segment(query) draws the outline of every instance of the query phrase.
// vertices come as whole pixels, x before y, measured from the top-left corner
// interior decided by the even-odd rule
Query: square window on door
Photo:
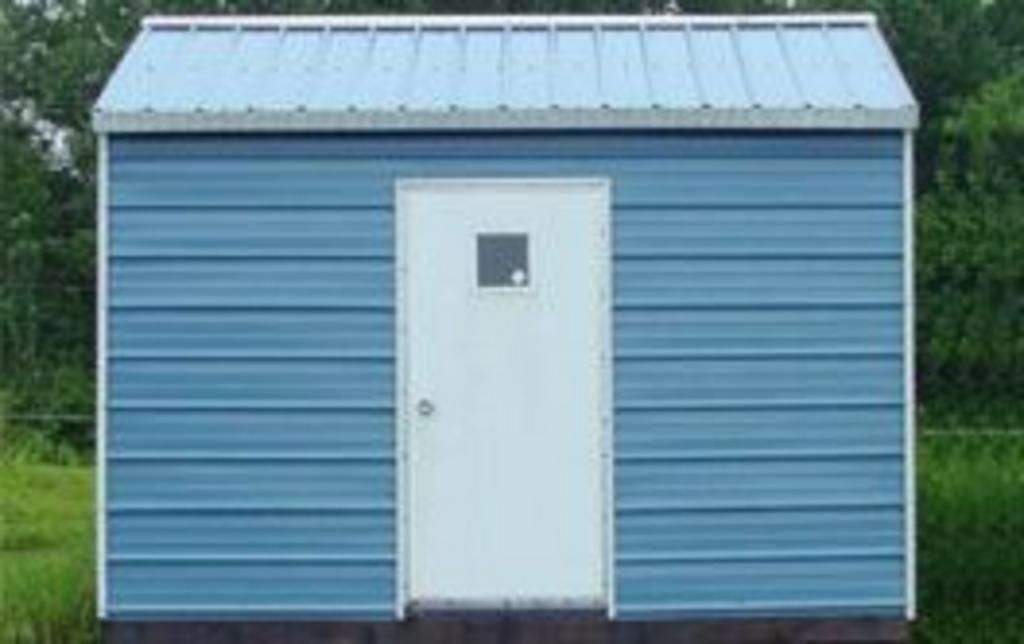
[[[528,235],[521,233],[487,233],[477,235],[477,278],[478,288],[527,288],[530,283],[528,248]]]

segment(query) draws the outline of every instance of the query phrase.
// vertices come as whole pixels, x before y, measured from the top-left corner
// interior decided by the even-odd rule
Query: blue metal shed
[[[623,621],[707,618],[868,618],[908,621],[914,614],[912,193],[911,144],[918,109],[871,15],[763,17],[162,17],[147,19],[96,105],[93,122],[99,135],[99,611],[110,622],[196,620],[397,620],[434,611],[585,610]]]

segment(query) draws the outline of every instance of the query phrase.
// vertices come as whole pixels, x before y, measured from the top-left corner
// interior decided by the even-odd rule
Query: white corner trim
[[[107,365],[108,343],[107,331],[108,285],[108,189],[109,167],[108,136],[100,135],[97,139],[96,181],[97,191],[96,234],[96,292],[95,307],[96,340],[95,389],[96,396],[95,421],[95,469],[96,589],[97,615],[101,620],[108,616],[107,562],[107,405],[108,401],[107,380]]]
[[[915,343],[914,230],[914,156],[913,133],[907,130],[903,136],[903,278],[904,394],[904,507],[906,618],[912,620],[916,619],[917,545],[916,442]]]
[[[877,23],[876,15],[869,13],[824,13],[816,14],[709,15],[561,15],[557,14],[491,15],[315,15],[301,16],[279,15],[212,15],[150,16],[143,19],[142,28],[251,28],[274,29],[318,29],[339,28],[362,29],[375,28],[394,29],[437,28],[520,28],[673,26],[682,25],[707,26],[812,25],[872,25]]]
[[[409,596],[409,571],[410,533],[408,505],[411,495],[408,486],[408,431],[409,425],[407,389],[408,385],[408,325],[406,308],[408,263],[406,214],[408,210],[402,179],[394,182],[393,195],[394,203],[392,211],[394,232],[395,282],[395,466],[396,487],[395,500],[396,541],[395,616],[398,621],[404,620]]]
[[[602,357],[601,395],[603,470],[603,516],[605,559],[605,592],[608,620],[615,620],[617,613],[617,594],[615,569],[616,555],[615,437],[614,390],[614,314],[613,245],[614,217],[612,192],[615,185],[610,177],[603,180],[603,195],[601,248],[597,249],[601,273],[599,277],[602,303],[606,310],[601,317],[602,328],[600,337]]]

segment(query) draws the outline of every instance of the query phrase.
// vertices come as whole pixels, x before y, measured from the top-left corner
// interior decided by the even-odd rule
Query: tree
[[[1019,0],[815,0],[645,0],[140,0],[129,2],[98,0],[0,0],[0,270],[0,388],[14,393],[13,410],[89,412],[93,309],[94,141],[90,127],[90,107],[144,15],[187,13],[481,13],[664,12],[671,5],[686,13],[859,10],[876,12],[922,107],[923,124],[917,138],[918,190],[932,194],[923,200],[921,229],[923,285],[948,281],[946,271],[963,269],[942,259],[951,247],[967,253],[957,239],[970,239],[974,247],[994,248],[963,264],[976,273],[961,282],[961,296],[943,290],[921,333],[924,346],[944,328],[957,329],[967,318],[956,312],[943,323],[950,301],[965,300],[995,262],[1024,263],[1002,237],[1019,232],[1024,175],[1020,104],[1024,105],[1024,21]],[[994,293],[968,316],[980,332],[970,337],[1003,337],[995,325],[1017,324]],[[942,364],[940,371],[976,372],[981,362],[948,351],[930,356],[926,348],[925,364]],[[88,425],[48,427],[51,433],[86,444]],[[976,222],[977,239],[960,227],[963,222]],[[1003,219],[984,219],[989,209]]]

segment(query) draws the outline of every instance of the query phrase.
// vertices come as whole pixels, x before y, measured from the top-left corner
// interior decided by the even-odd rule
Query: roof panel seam
[[[786,42],[784,32],[781,25],[777,25],[774,31],[784,65],[788,72],[799,103],[807,108],[813,107],[803,86],[796,68],[793,62],[791,53]]]
[[[741,86],[742,87],[748,103],[755,109],[762,107],[761,103],[756,95],[748,74],[742,53],[738,42],[737,33],[737,29],[734,24],[729,30],[730,50],[735,59]]]
[[[456,75],[452,83],[449,105],[447,106],[449,110],[456,110],[460,104],[466,104],[465,96],[468,84],[468,36],[467,31],[464,26],[459,29],[457,50],[458,61]]]
[[[684,31],[684,40],[687,53],[686,57],[691,71],[698,100],[698,105],[702,108],[707,108],[711,106],[706,93],[696,60],[693,42],[692,31],[688,24]]]
[[[499,110],[505,109],[509,106],[508,93],[509,43],[511,33],[511,29],[508,25],[501,30],[498,74],[499,78],[499,83],[497,101],[497,106]]]
[[[647,103],[654,109],[659,109],[661,105],[658,99],[657,93],[652,75],[648,44],[648,35],[646,25],[641,25],[638,31],[640,53],[647,99]]]
[[[826,22],[821,25],[823,39],[837,71],[836,76],[842,89],[847,101],[855,108],[862,108],[863,104],[855,94],[847,76],[847,70],[845,62],[839,55],[836,49],[829,26]]]
[[[594,29],[595,69],[595,73],[597,84],[597,90],[596,95],[598,108],[605,109],[609,107],[609,103],[605,91],[606,80],[604,76],[604,36],[603,31],[600,26],[595,26]]]
[[[545,53],[546,59],[546,64],[544,78],[544,83],[546,95],[546,104],[556,110],[560,107],[558,101],[555,88],[555,79],[552,70],[556,69],[557,49],[556,33],[553,27],[549,27],[546,31]]]

